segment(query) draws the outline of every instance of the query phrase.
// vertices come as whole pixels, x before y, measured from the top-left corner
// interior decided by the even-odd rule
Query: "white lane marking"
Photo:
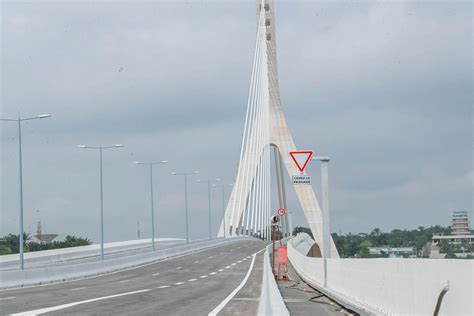
[[[187,256],[193,256],[199,253],[218,248],[221,248],[241,241],[233,241],[231,242],[227,242],[195,251],[192,253],[186,253],[168,258],[163,259],[124,269],[105,273],[103,274],[86,277],[81,277],[76,279],[57,282],[27,286],[23,286],[10,288],[0,289],[0,292],[10,291],[17,290],[23,290],[29,288],[40,287],[44,287],[56,285],[59,283],[63,284],[68,283],[80,281],[84,279],[91,279],[98,278],[110,275],[122,273],[128,271],[137,269],[151,265],[159,264],[160,263],[177,259]]]
[[[188,280],[188,282],[193,282],[198,280],[196,279],[192,279]]]
[[[144,289],[142,290],[134,291],[102,297],[86,300],[71,303],[45,308],[13,314],[11,315],[14,316],[29,316],[38,315],[67,308],[79,305],[102,300],[129,295],[146,292],[150,291],[150,289]]]
[[[165,286],[160,286],[156,288],[158,289],[168,288],[170,286],[168,285],[163,285]]]
[[[194,263],[199,263],[199,261],[194,261]]]
[[[207,277],[207,275],[203,275],[203,276],[198,277],[202,279]]]
[[[76,288],[70,289],[70,291],[73,291],[85,289],[87,287],[80,287]]]
[[[230,264],[233,266],[234,266],[237,264],[235,263]]]
[[[239,260],[238,262],[237,260],[237,263],[241,263],[242,261],[243,260]]]
[[[0,302],[2,300],[10,300],[16,298],[14,297],[6,297],[4,298],[0,298]]]
[[[128,280],[121,280],[123,281],[119,281],[119,283],[125,283],[130,281]]]
[[[161,274],[159,273],[156,273],[152,274],[152,276],[157,276]]]
[[[176,282],[178,283],[174,283],[174,285],[181,285],[185,283],[186,282]]]
[[[246,283],[250,275],[254,265],[255,259],[257,253],[256,252],[253,256],[249,269],[246,275],[242,281],[237,288],[234,289],[221,303],[208,314],[210,316],[216,316],[225,306],[240,290]]]
[[[231,266],[226,266],[225,269],[227,269],[231,268]]]
[[[218,272],[220,272],[224,271],[224,269],[219,269]]]
[[[211,259],[214,257],[212,256],[207,257],[210,259]]]
[[[211,275],[214,275],[218,272],[210,272],[212,273],[208,273]]]
[[[183,268],[180,266],[181,267],[177,267],[176,270],[179,270]]]

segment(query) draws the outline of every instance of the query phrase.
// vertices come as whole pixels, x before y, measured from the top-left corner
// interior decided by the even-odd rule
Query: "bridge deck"
[[[29,311],[36,313],[43,308],[54,308],[47,311],[49,315],[145,315],[158,313],[165,315],[206,315],[217,306],[241,283],[251,264],[252,254],[264,248],[267,243],[257,240],[252,241],[242,241],[169,260],[146,265],[137,268],[92,278],[50,285],[0,291],[0,314],[8,314]],[[258,304],[242,304],[252,315],[258,306]],[[260,297],[260,289],[251,290],[256,296]],[[261,268],[261,263],[255,262],[254,269]],[[247,285],[255,284],[249,277]],[[260,287],[261,280],[255,282]]]

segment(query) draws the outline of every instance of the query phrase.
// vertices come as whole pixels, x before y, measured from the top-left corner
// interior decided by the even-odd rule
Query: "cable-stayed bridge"
[[[254,58],[249,90],[239,165],[234,184],[217,237],[209,240],[138,240],[104,245],[105,253],[99,253],[98,245],[25,254],[25,270],[14,268],[19,256],[13,255],[0,258],[0,314],[27,315],[57,314],[100,315],[206,315],[286,315],[290,314],[323,315],[371,314],[378,315],[473,315],[474,264],[466,260],[379,259],[341,259],[324,222],[328,209],[320,206],[311,185],[292,185],[315,240],[304,234],[291,238],[291,214],[282,217],[282,227],[291,268],[290,281],[279,288],[271,270],[269,241],[271,237],[270,217],[276,212],[271,197],[272,181],[276,181],[278,192],[278,207],[288,209],[284,176],[285,169],[290,176],[300,173],[288,154],[297,149],[287,125],[279,95],[276,40],[273,0],[257,0],[257,26]],[[318,256],[309,255],[314,247],[322,250]],[[271,176],[272,159],[275,167],[275,180]],[[288,293],[287,288],[303,290]]]
[[[285,119],[280,97],[278,82],[276,39],[274,18],[273,1],[257,1],[257,30],[255,50],[241,150],[238,171],[235,182],[225,213],[225,218],[222,223],[218,236],[258,236],[269,240],[270,234],[269,218],[273,212],[270,197],[271,191],[270,160],[273,153],[275,162],[279,207],[287,209],[286,195],[283,174],[285,168],[290,177],[299,174],[297,166],[291,161],[290,152],[297,150]],[[323,218],[321,209],[311,185],[292,185],[295,191],[306,218],[308,224],[318,245],[323,249]],[[283,234],[288,237],[291,225],[291,213],[282,218]],[[338,258],[338,251],[331,240],[331,255]]]

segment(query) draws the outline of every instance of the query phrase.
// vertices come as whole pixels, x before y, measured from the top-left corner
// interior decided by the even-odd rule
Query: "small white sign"
[[[293,175],[292,178],[293,185],[311,185],[311,176],[307,175]]]

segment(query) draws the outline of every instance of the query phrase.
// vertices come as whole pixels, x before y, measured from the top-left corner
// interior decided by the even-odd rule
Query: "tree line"
[[[25,232],[23,236],[24,244],[24,252],[28,252],[35,251],[55,249],[73,247],[89,245],[93,243],[87,238],[77,237],[73,235],[68,235],[61,241],[55,241],[48,243],[44,243],[33,241],[31,235]],[[8,234],[0,239],[0,255],[5,255],[10,254],[19,253],[19,246],[20,244],[19,239],[19,235],[12,234]]]
[[[354,257],[365,258],[371,257],[369,251],[369,247],[388,247],[392,248],[399,247],[413,247],[417,257],[422,257],[422,248],[428,243],[432,241],[432,236],[436,234],[451,235],[451,227],[444,227],[437,225],[426,228],[422,226],[412,230],[406,230],[395,229],[390,232],[384,232],[378,228],[373,229],[370,233],[348,234],[341,234],[333,233],[332,236],[341,257],[346,258]],[[447,253],[447,257],[455,257],[454,253],[464,251],[474,251],[474,245],[465,244],[453,245],[445,241],[440,243],[440,253]],[[312,236],[310,229],[305,227],[295,227],[293,231],[293,236],[302,231]]]

